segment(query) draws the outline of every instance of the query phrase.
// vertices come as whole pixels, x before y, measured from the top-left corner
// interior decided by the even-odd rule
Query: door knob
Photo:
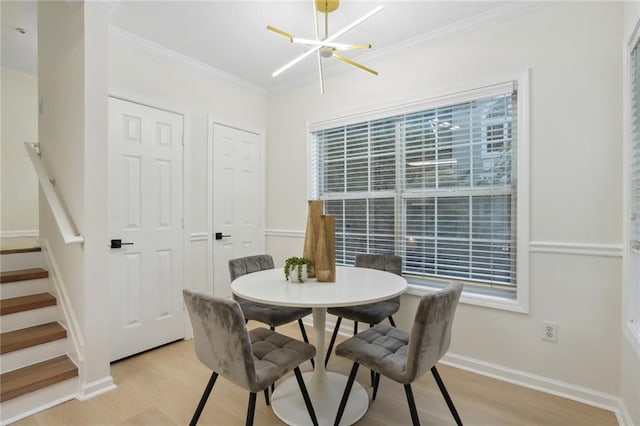
[[[110,248],[113,249],[121,248],[124,245],[133,245],[135,244],[131,242],[125,243],[123,243],[121,239],[112,239],[111,241]]]
[[[223,233],[221,232],[216,232],[215,235],[215,240],[220,240],[225,237],[231,237],[231,235],[223,235]]]

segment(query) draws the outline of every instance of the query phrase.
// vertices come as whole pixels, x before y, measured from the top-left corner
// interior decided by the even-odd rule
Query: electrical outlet
[[[550,341],[557,344],[558,332],[558,324],[554,322],[546,321],[542,321],[542,334],[541,338],[544,340]]]

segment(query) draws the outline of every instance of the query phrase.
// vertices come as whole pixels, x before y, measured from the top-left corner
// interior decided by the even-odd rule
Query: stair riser
[[[48,278],[12,282],[10,283],[4,283],[0,285],[0,298],[4,299],[47,292],[51,289],[51,284]]]
[[[2,316],[0,323],[0,332],[6,332],[43,324],[50,322],[57,321],[57,306],[51,306],[43,308],[37,309]]]
[[[4,373],[36,363],[51,359],[64,354],[67,352],[68,339],[60,339],[55,341],[49,342],[31,347],[3,354],[0,355],[0,373]]]
[[[76,397],[78,390],[78,378],[75,377],[28,394],[6,401],[0,404],[0,425],[6,425],[72,399]]]
[[[33,252],[29,253],[25,253],[5,254],[0,256],[0,270],[1,272],[16,270],[43,267],[43,259],[42,252]]]

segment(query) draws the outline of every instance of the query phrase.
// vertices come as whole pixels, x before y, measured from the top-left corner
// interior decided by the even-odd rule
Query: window
[[[631,202],[632,217],[630,230],[631,244],[632,249],[636,250],[640,250],[640,50],[640,42],[636,42],[631,54],[631,113],[631,177],[630,181],[631,187]]]
[[[625,253],[626,267],[626,281],[623,296],[625,308],[625,321],[627,325],[625,333],[635,350],[640,356],[640,43],[637,29],[629,46],[629,66],[628,70],[629,80],[627,88],[628,110],[626,127],[628,143],[626,147],[625,156],[628,160],[626,177],[629,186],[628,199],[629,210],[631,215],[628,225],[629,250]]]
[[[403,113],[386,116],[381,113],[371,114],[372,118],[345,124],[326,123],[311,129],[312,197],[324,200],[325,212],[336,216],[336,262],[342,265],[353,265],[356,254],[366,252],[402,255],[404,273],[418,283],[436,278],[462,280],[475,287],[494,287],[515,295],[517,288],[517,159],[518,93],[515,81],[474,93],[428,104]]]

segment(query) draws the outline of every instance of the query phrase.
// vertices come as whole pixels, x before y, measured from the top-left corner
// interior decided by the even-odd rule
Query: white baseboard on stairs
[[[5,373],[11,371],[33,364],[45,361],[66,354],[67,344],[67,339],[58,339],[58,340],[7,353],[0,355],[0,373]]]
[[[620,397],[558,380],[521,371],[452,353],[448,353],[439,361],[443,364],[506,382],[565,398],[613,412],[620,425],[630,424],[626,419],[630,418],[625,405]]]
[[[76,398],[78,389],[78,377],[74,378],[52,385],[39,390],[1,403],[0,408],[0,425],[4,426],[62,403],[70,400]]]
[[[42,267],[43,264],[42,259],[42,252],[38,251],[36,252],[4,254],[3,254],[0,261],[0,269],[2,272],[9,271]]]
[[[36,279],[4,283],[0,287],[0,298],[5,299],[29,295],[46,292],[50,292],[51,285],[48,278],[42,278],[40,279]]]
[[[34,310],[5,315],[2,316],[2,321],[0,321],[0,332],[4,333],[4,332],[16,330],[28,327],[47,323],[57,321],[57,310],[55,305]]]

